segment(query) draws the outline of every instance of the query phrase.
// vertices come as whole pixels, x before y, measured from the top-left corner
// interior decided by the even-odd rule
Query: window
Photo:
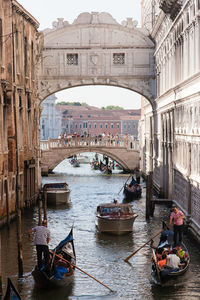
[[[89,126],[90,130],[92,127],[90,123]]]
[[[120,65],[125,64],[125,53],[114,53],[113,56],[113,64],[115,64]]]
[[[28,50],[27,37],[24,37],[24,68],[25,76],[27,76],[28,72],[28,52],[27,54]]]
[[[32,145],[32,126],[31,111],[31,98],[29,93],[27,93],[27,110],[28,126],[28,136],[29,146],[31,149]]]
[[[81,123],[79,127],[82,128],[82,124]]]
[[[108,128],[108,124],[106,122],[105,126],[106,130]]]
[[[22,98],[20,94],[18,99],[19,101],[19,128],[20,132],[19,139],[19,144],[21,150],[23,146],[23,111],[22,102]]]
[[[78,65],[78,54],[67,54],[67,65]]]
[[[119,130],[119,123],[117,123],[117,127]]]
[[[112,130],[114,127],[112,122],[111,125]]]
[[[96,122],[94,125],[95,130],[97,127]]]
[[[103,128],[103,126],[104,125],[100,124],[100,128]]]
[[[75,125],[76,130],[78,126],[77,127],[77,122]]]

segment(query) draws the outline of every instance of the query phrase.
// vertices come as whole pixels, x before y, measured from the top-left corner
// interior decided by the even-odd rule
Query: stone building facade
[[[143,26],[148,29],[152,39],[155,41],[155,59],[157,79],[157,96],[155,100],[156,106],[153,110],[149,102],[144,101],[144,115],[143,120],[140,125],[143,154],[142,159],[142,168],[145,173],[153,171],[155,188],[165,197],[171,198],[182,209],[186,216],[192,230],[198,233],[200,229],[200,117],[200,35],[200,0],[185,0],[181,1],[173,0],[162,0],[158,1],[150,0],[143,0]]]
[[[56,105],[55,103],[57,98],[56,98],[55,94],[53,94],[45,99],[42,103],[41,105],[42,107],[42,111],[40,121],[40,139],[42,140],[46,140],[49,138],[58,138],[61,132],[61,124],[62,116],[61,112],[56,109]]]
[[[15,213],[16,200],[21,207],[29,206],[35,200],[40,181],[39,170],[39,151],[38,147],[39,143],[39,105],[36,94],[36,67],[40,36],[37,31],[39,24],[16,0],[2,0],[0,3],[0,205],[0,223],[10,222],[10,216]]]
[[[136,139],[138,139],[138,123],[140,119],[141,109],[129,110],[105,110],[90,106],[67,106],[57,105],[58,109],[62,112],[62,133],[72,134],[76,133],[80,135],[85,135],[90,134],[90,136],[96,136],[104,134],[102,133],[113,135],[120,135],[118,136],[131,135]]]

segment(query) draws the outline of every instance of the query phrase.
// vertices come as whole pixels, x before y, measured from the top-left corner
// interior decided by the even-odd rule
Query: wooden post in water
[[[152,204],[151,200],[153,196],[153,188],[152,183],[153,183],[152,179],[153,173],[151,172],[147,175],[146,188],[146,219],[149,219],[150,215],[152,215]]]
[[[0,295],[1,297],[3,293],[2,284],[2,257],[1,252],[2,254],[1,249],[1,232],[0,234]]]
[[[38,224],[41,225],[42,223],[42,193],[43,192],[39,191],[38,198],[38,210],[39,220]]]
[[[47,220],[47,193],[45,189],[44,192],[44,196],[43,207],[44,219]]]

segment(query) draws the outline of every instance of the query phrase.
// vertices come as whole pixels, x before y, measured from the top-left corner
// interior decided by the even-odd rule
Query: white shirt
[[[168,257],[168,267],[175,268],[179,268],[180,260],[180,258],[175,254],[170,254],[166,257]]]

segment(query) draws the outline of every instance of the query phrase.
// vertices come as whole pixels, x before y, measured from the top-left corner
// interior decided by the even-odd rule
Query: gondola
[[[142,194],[142,189],[140,185],[136,183],[133,183],[130,187],[130,184],[126,184],[124,187],[124,191],[123,192],[126,199],[130,201],[138,199],[140,199]]]
[[[75,251],[73,240],[73,227],[67,237],[63,240],[52,250],[50,250],[51,256],[51,260],[48,266],[41,268],[41,270],[38,269],[37,264],[33,270],[32,275],[35,281],[36,286],[43,288],[50,287],[52,288],[57,287],[61,287],[70,285],[73,281],[74,273],[75,268],[69,263],[76,264],[76,260]]]
[[[166,229],[161,234],[160,241],[157,247],[156,248],[152,247],[153,254],[152,261],[152,270],[151,274],[152,276],[153,282],[160,285],[164,285],[168,283],[173,284],[177,282],[178,278],[185,274],[189,267],[190,262],[190,258],[189,253],[184,243],[181,243],[181,247],[185,254],[180,266],[178,269],[169,269],[167,266],[160,269],[158,266],[158,262],[156,254],[159,248],[163,248],[165,250],[166,244],[170,250],[171,249],[172,249],[173,242],[171,237],[173,236],[173,232],[169,230],[170,229],[166,227]],[[166,233],[164,241],[163,239],[163,233],[165,234]]]
[[[9,277],[7,280],[7,288],[6,293],[3,299],[4,300],[21,300],[21,298],[19,294],[13,284],[11,280],[10,279]]]

